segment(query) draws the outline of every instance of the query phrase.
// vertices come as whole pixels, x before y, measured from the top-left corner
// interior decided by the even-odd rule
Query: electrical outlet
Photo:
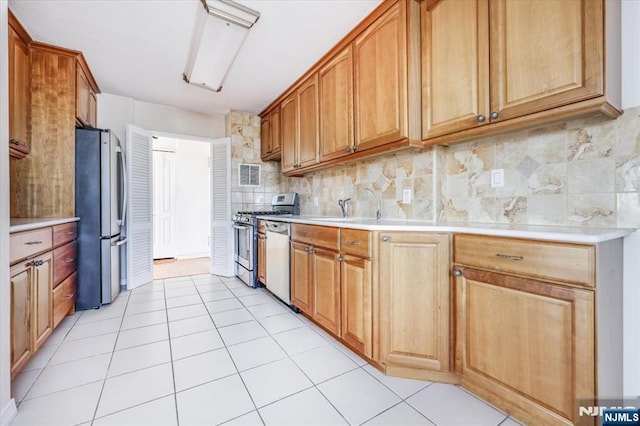
[[[314,206],[317,207],[319,206],[319,197],[315,196],[317,197],[314,197]]]
[[[403,191],[403,195],[402,200],[403,204],[411,204],[412,200],[412,190],[410,189],[404,189]]]
[[[504,169],[492,169],[491,172],[491,187],[504,187]]]

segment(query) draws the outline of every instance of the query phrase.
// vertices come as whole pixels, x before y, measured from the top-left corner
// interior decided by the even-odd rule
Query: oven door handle
[[[241,230],[246,230],[250,228],[250,226],[236,225],[234,223],[233,227],[234,229]]]

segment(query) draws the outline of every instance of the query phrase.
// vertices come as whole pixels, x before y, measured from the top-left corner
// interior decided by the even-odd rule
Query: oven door
[[[254,245],[253,236],[253,226],[245,224],[233,224],[235,239],[235,261],[249,271],[253,271],[253,243]]]

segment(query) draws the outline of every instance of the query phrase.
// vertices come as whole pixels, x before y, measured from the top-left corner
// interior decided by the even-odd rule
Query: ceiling
[[[182,79],[197,9],[201,5],[200,0],[9,0],[9,7],[30,34],[34,40],[82,51],[102,92],[124,96],[147,102],[171,106],[206,114],[225,113],[231,109],[257,113],[261,111],[379,4],[381,0],[236,0],[241,3],[260,12],[261,16],[250,32],[225,81],[221,92],[217,93],[185,83]]]

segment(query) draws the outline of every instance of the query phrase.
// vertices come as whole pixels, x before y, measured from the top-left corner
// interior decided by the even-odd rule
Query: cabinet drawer
[[[53,250],[54,280],[53,286],[55,287],[73,272],[77,267],[77,241],[73,241],[63,246]]]
[[[52,234],[51,227],[11,234],[10,239],[10,263],[12,264],[17,261],[47,250],[52,247]]]
[[[339,228],[312,225],[296,224],[292,224],[291,240],[319,247],[330,249],[337,251],[339,250]]]
[[[77,226],[76,222],[72,222],[59,225],[52,226],[53,232],[53,245],[58,246],[65,243],[76,239],[77,235]]]
[[[371,255],[370,232],[365,230],[348,229],[344,228],[341,229],[340,248],[340,252],[344,254],[349,254],[365,258],[369,258]]]
[[[54,329],[73,307],[76,301],[76,274],[75,272],[71,275],[53,290],[53,326]]]
[[[544,242],[538,241],[461,234],[454,237],[454,255],[455,263],[491,270],[515,273],[543,279],[594,286],[595,280],[595,246],[563,243]]]

